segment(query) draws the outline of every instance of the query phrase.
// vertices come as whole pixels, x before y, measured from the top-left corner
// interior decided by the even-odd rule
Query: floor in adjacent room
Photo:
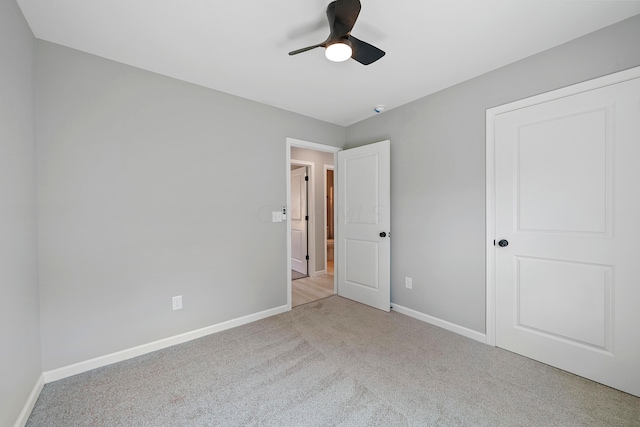
[[[294,307],[311,302],[334,295],[334,275],[325,274],[320,276],[306,277],[292,281],[292,307]]]

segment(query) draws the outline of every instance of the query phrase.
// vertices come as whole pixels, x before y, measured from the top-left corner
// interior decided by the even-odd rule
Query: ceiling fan
[[[351,58],[364,65],[368,65],[378,60],[384,56],[385,52],[369,44],[354,37],[350,34],[361,9],[361,4],[359,0],[338,0],[330,2],[326,12],[329,23],[330,31],[330,35],[324,42],[289,52],[289,55],[295,55],[319,47],[325,47],[325,56],[332,61],[340,62]]]

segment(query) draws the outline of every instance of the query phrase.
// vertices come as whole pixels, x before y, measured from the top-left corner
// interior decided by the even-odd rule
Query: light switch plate
[[[283,217],[282,212],[278,211],[274,211],[273,213],[272,211],[272,222],[281,222],[283,221]]]

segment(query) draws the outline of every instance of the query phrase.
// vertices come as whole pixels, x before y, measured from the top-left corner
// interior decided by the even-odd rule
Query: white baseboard
[[[14,425],[14,427],[24,427],[39,396],[43,388],[45,381],[44,374],[41,374],[33,388],[27,400]]]
[[[392,303],[391,305],[393,310],[397,312],[447,330],[477,341],[484,343],[486,343],[486,334],[481,333],[459,325],[431,316],[425,314],[402,306]]]
[[[220,323],[163,339],[113,353],[45,372],[43,373],[44,377],[44,382],[48,383],[71,376],[142,355],[199,338],[208,335],[226,330],[289,311],[289,307],[285,305]]]
[[[324,275],[326,274],[326,271],[324,270],[320,270],[315,272],[311,275],[314,277]]]

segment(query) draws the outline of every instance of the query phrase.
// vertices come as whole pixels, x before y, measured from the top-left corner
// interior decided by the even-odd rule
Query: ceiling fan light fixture
[[[361,10],[361,5],[360,0],[333,0],[328,4],[326,13],[329,24],[330,33],[328,38],[323,42],[289,52],[289,55],[295,55],[321,47],[325,47],[325,55],[327,59],[337,62],[345,61],[350,58],[363,65],[369,65],[385,56],[385,52],[376,47],[356,38],[351,35],[352,30]]]
[[[352,49],[350,45],[347,40],[343,41],[336,42],[327,46],[325,50],[325,54],[326,58],[334,62],[343,62],[352,57]]]

